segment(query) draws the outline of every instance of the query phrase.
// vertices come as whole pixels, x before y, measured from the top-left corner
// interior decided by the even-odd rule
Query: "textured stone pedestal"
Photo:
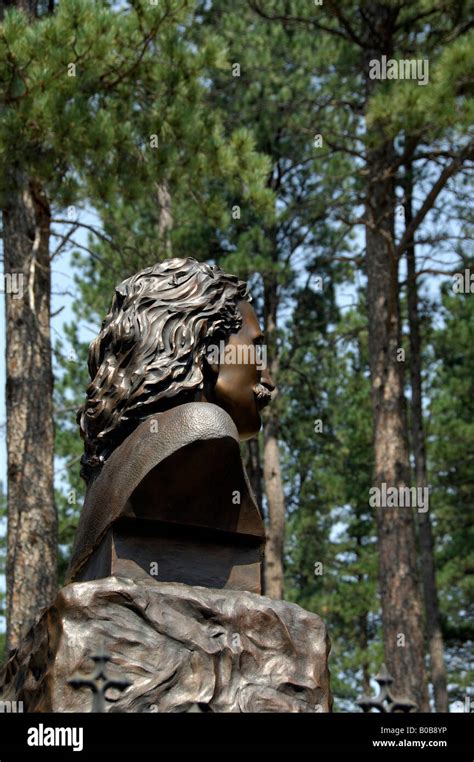
[[[241,591],[217,590],[174,583],[111,577],[104,579],[71,584],[60,590],[53,606],[45,612],[18,650],[12,655],[1,676],[1,699],[24,700],[25,711],[47,711],[60,712],[91,711],[91,692],[88,688],[72,689],[66,681],[77,671],[89,673],[93,666],[89,655],[103,643],[111,658],[106,670],[110,678],[126,678],[133,684],[122,693],[109,688],[107,711],[136,712],[185,712],[191,710],[221,712],[329,712],[331,707],[328,667],[329,642],[322,619],[296,605]]]

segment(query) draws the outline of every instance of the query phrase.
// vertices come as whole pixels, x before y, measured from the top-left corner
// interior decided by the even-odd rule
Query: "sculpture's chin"
[[[241,441],[246,441],[258,435],[261,427],[261,420],[259,408],[260,402],[254,395],[240,398],[241,399],[232,399],[229,395],[223,394],[221,389],[216,386],[214,392],[213,398],[208,400],[216,404],[227,412],[232,419],[236,427]]]
[[[247,441],[257,436],[261,428],[261,420],[259,415],[257,413],[256,418],[250,421],[246,421],[244,425],[242,422],[235,422],[238,430],[240,441]]]

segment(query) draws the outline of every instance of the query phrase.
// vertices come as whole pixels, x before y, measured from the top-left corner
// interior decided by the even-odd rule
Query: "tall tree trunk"
[[[244,449],[244,460],[247,474],[259,508],[262,513],[263,506],[262,473],[259,442],[257,437],[245,442]]]
[[[267,408],[263,430],[263,467],[265,491],[267,499],[268,513],[265,554],[265,571],[264,578],[265,594],[271,598],[282,599],[284,592],[284,570],[283,559],[285,528],[285,500],[282,481],[280,461],[278,404],[274,403]],[[278,283],[275,276],[271,275],[265,279],[264,290],[265,334],[268,351],[269,372],[273,380],[277,385],[279,365],[277,338]]]
[[[410,482],[406,411],[403,382],[404,366],[397,356],[401,335],[399,300],[398,264],[394,250],[394,147],[390,140],[367,150],[366,169],[366,269],[367,273],[369,349],[371,372],[371,390],[374,426],[374,449],[375,469],[373,486],[380,488],[384,482],[388,487],[405,488]],[[379,543],[379,580],[381,597],[385,661],[394,678],[394,687],[397,693],[405,693],[423,711],[429,710],[424,665],[423,609],[418,581],[414,509],[380,507],[376,509]],[[366,50],[365,68],[367,97],[372,96],[377,82],[369,78],[369,61],[392,53],[393,8],[379,3],[367,3],[371,23],[368,29],[370,49]],[[383,132],[377,136],[383,140]]]
[[[7,649],[16,647],[40,609],[51,603],[57,588],[57,518],[54,501],[53,470],[54,434],[52,396],[53,386],[50,332],[50,260],[49,256],[50,210],[47,198],[39,186],[17,169],[11,171],[11,191],[3,213],[4,272],[19,277],[20,293],[6,293],[6,397],[7,419],[8,487],[7,587]]]
[[[420,564],[424,593],[426,617],[426,632],[428,641],[435,706],[436,712],[448,712],[448,698],[443,639],[438,601],[434,556],[434,546],[430,512],[418,513]],[[422,403],[421,359],[421,344],[415,247],[413,240],[407,248],[407,285],[410,350],[411,406],[411,428],[415,467],[416,485],[420,488],[428,487],[427,468]],[[412,167],[409,162],[406,166],[404,190],[405,194],[405,227],[411,223],[413,216],[413,188]]]
[[[258,507],[263,517],[263,473],[261,463],[259,440],[257,437],[241,444],[242,454],[245,467]],[[266,595],[265,576],[265,564],[263,564],[261,579],[261,589],[262,595]]]

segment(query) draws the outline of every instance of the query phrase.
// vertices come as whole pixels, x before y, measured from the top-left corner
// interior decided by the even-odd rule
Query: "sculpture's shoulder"
[[[99,479],[109,481],[113,472],[122,472],[123,468],[135,470],[134,463],[138,467],[142,475],[150,468],[179,450],[195,442],[229,437],[239,443],[238,431],[231,417],[221,408],[211,403],[197,403],[183,404],[164,412],[155,414],[142,422],[114,452],[105,466]]]
[[[236,470],[244,472],[240,456],[238,431],[230,416],[220,407],[209,402],[183,404],[151,416],[141,423],[113,452],[94,481],[89,485],[75,540],[70,569],[70,576],[97,543],[109,526],[127,511],[128,502],[133,493],[146,478],[151,471],[166,461],[167,467],[174,457],[186,465],[188,460],[186,456],[189,446],[196,448],[192,460],[200,463],[202,473],[206,476],[215,467],[220,455],[226,462],[226,471],[233,463]],[[182,478],[185,468],[178,468]],[[214,449],[208,449],[214,443]]]
[[[230,415],[220,407],[214,404],[205,402],[193,402],[180,405],[165,412],[156,414],[141,424],[137,433],[140,437],[148,429],[152,429],[157,435],[157,439],[164,438],[171,441],[175,440],[177,446],[181,446],[182,441],[190,440],[216,438],[230,436],[239,441],[238,431]]]

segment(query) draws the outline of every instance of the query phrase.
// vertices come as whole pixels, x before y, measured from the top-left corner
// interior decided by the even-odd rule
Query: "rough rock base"
[[[107,694],[107,712],[180,712],[195,711],[234,712],[329,712],[332,703],[327,662],[330,647],[324,624],[320,618],[296,605],[245,592],[215,590],[175,583],[109,577],[105,579],[67,585],[60,591],[53,605],[40,618],[18,650],[13,653],[0,677],[0,697],[4,700],[22,700],[26,712],[78,712],[91,710],[91,692],[88,688],[72,689],[67,680],[77,671],[90,673],[93,667],[90,654],[103,643],[111,658],[106,670],[110,678],[126,678],[133,684],[122,693],[110,688]]]

